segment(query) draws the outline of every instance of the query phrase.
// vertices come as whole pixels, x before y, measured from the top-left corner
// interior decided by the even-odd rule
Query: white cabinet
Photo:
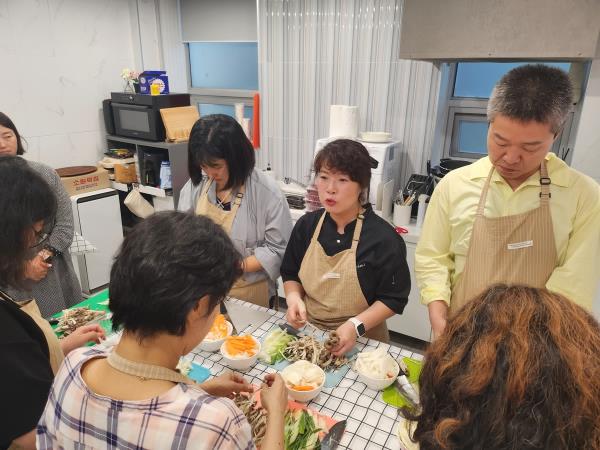
[[[407,262],[409,267],[411,280],[411,291],[409,295],[409,300],[404,310],[402,315],[396,315],[387,320],[387,325],[389,330],[429,342],[431,338],[431,329],[428,314],[428,309],[420,301],[420,294],[415,280],[414,270],[416,243],[409,242],[409,238],[406,239],[407,255]]]

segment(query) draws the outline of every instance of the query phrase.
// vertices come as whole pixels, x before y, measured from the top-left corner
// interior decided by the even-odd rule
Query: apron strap
[[[540,166],[540,204],[543,206],[547,206],[551,197],[550,188],[551,180],[548,176],[546,162],[544,159]],[[492,165],[481,194],[477,209],[476,216],[483,216],[486,199],[491,180],[492,175],[495,169],[493,165]]]
[[[540,203],[543,207],[549,205],[549,200],[551,197],[550,188],[551,180],[548,175],[547,168],[545,159],[543,160],[540,169]]]
[[[364,219],[364,212],[365,210],[361,208],[361,210],[358,215],[357,217],[357,221],[354,232],[353,236],[352,245],[351,247],[354,252],[356,251],[360,237],[361,232]]]
[[[481,194],[477,209],[476,216],[483,216],[484,212],[484,209],[488,191],[493,173],[495,169],[493,165],[492,165]]]
[[[245,185],[242,185],[239,190],[237,194],[236,194],[233,202],[233,206],[231,208],[230,212],[235,216],[240,205],[241,205],[242,199],[245,193]]]
[[[178,383],[193,384],[193,381],[184,375],[176,371],[160,366],[135,362],[118,355],[114,349],[107,357],[107,363],[115,369],[120,372],[139,377],[141,380],[161,380],[174,382]]]
[[[356,250],[360,237],[364,216],[365,209],[361,208],[357,217],[357,221],[353,235],[351,249]],[[324,221],[325,216],[327,212],[324,210],[320,218],[314,233],[311,239],[311,243],[317,241]]]

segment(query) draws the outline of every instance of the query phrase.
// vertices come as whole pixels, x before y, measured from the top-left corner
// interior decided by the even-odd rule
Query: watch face
[[[366,332],[364,325],[364,324],[361,323],[361,324],[357,326],[357,331],[359,336],[363,336]]]

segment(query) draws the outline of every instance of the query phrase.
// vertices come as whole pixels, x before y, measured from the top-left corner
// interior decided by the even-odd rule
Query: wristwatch
[[[354,325],[357,336],[358,337],[359,337],[363,336],[366,332],[365,326],[364,325],[360,320],[355,317],[351,318],[347,320],[352,323]]]

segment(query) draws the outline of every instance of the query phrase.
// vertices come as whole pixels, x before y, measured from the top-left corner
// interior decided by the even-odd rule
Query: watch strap
[[[366,332],[366,329],[363,323],[358,318],[354,317],[347,319],[354,325],[356,332],[357,336],[359,337],[363,336]]]

